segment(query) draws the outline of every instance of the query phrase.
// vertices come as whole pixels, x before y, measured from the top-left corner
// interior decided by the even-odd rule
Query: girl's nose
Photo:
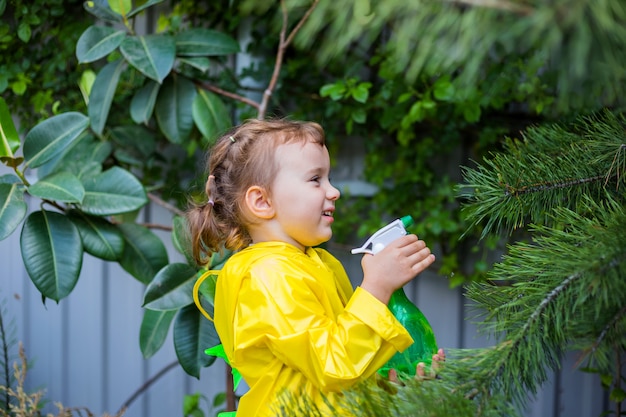
[[[329,188],[327,192],[327,197],[328,199],[333,201],[338,199],[340,196],[340,190],[335,187],[329,184]]]

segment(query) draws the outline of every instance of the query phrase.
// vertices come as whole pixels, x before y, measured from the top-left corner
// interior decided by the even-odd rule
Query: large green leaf
[[[140,329],[140,348],[145,359],[150,358],[161,348],[165,341],[168,333],[170,325],[177,312],[176,310],[168,311],[159,311],[144,309],[144,314]]]
[[[27,211],[27,205],[24,200],[23,196],[24,192],[23,187],[21,187],[19,183],[15,182],[16,183],[0,183],[0,241],[11,235],[18,226],[23,220]]]
[[[215,94],[201,89],[195,97],[192,108],[192,114],[194,122],[200,131],[209,143],[213,143],[219,135],[232,126],[230,115],[228,110],[220,98]]]
[[[52,159],[63,152],[89,125],[89,119],[83,114],[76,112],[69,112],[54,116],[39,123],[33,129],[29,131],[25,138],[23,151],[27,166],[34,168],[39,166]]]
[[[124,247],[124,239],[121,232],[117,227],[101,217],[91,216],[76,210],[68,211],[68,217],[74,224],[77,228],[80,234],[84,249],[88,253],[98,258],[110,261],[117,261],[122,255]]]
[[[135,68],[149,78],[161,83],[170,72],[174,64],[176,48],[174,39],[168,35],[159,34],[154,35],[126,37],[120,47],[121,52],[128,62]]]
[[[115,24],[118,23],[122,23],[122,19],[121,16],[112,11],[108,4],[108,0],[90,0],[83,3],[85,10],[92,14],[94,16],[103,21]]]
[[[67,172],[58,172],[42,179],[28,187],[28,192],[32,195],[44,199],[55,201],[73,203],[78,203],[82,202],[85,192],[83,185],[79,179],[74,174]]]
[[[47,211],[38,211],[30,214],[27,218],[22,229],[20,244],[23,261],[31,280],[44,297],[58,301],[70,294],[77,282],[82,265],[83,255],[83,248],[78,230],[70,220],[60,213]]]
[[[171,236],[172,242],[177,251],[184,255],[188,263],[193,265],[195,262],[192,255],[191,238],[185,217],[177,215],[173,217],[172,226],[173,227]]]
[[[122,16],[127,16],[132,8],[132,0],[108,0],[108,4],[110,8],[113,12],[118,14]]]
[[[149,283],[159,271],[169,263],[167,251],[161,240],[152,232],[148,229],[134,223],[124,223],[117,225],[123,235],[124,241],[124,249],[119,260],[120,265],[135,278],[144,283]]]
[[[199,28],[193,28],[180,32],[175,36],[176,44],[176,53],[180,56],[209,56],[228,55],[236,53],[240,51],[240,47],[237,41],[230,36],[224,33],[209,29]]]
[[[149,0],[140,6],[139,6],[135,9],[134,9],[129,13],[128,14],[128,18],[132,17],[137,14],[146,9],[147,8],[160,3],[164,1],[165,0]]]
[[[164,83],[158,95],[155,112],[158,124],[164,134],[170,142],[177,144],[181,144],[189,135],[193,127],[193,122],[192,107],[197,93],[194,84],[189,80],[183,77],[180,76],[176,77],[169,77]]]
[[[100,137],[104,129],[119,80],[121,74],[124,68],[124,61],[120,59],[109,63],[100,70],[93,84],[89,99],[88,112],[92,130]]]
[[[145,124],[147,125],[152,115],[161,84],[151,80],[148,80],[144,86],[139,89],[133,97],[131,101],[130,111],[131,117],[136,124]]]
[[[143,163],[146,163],[148,158],[151,157],[157,148],[157,141],[152,131],[144,126],[132,125],[127,125],[125,126],[121,126],[111,129],[111,137],[118,146],[117,148],[124,148],[133,152],[137,158],[141,158]]]
[[[4,99],[0,96],[0,157],[8,157],[12,158],[14,156],[14,152],[20,147],[20,139],[8,107]]]
[[[101,164],[110,156],[112,150],[112,146],[110,142],[97,140],[92,134],[84,134],[67,146],[63,152],[50,160],[38,168],[37,175],[41,178],[56,172],[63,171],[71,172],[79,178],[83,178],[99,174],[102,170]]]
[[[210,365],[215,361],[215,357],[203,353],[206,349],[219,344],[220,342],[213,323],[205,319],[194,305],[190,305],[179,311],[174,324],[174,344],[176,353],[179,361],[184,370],[190,375],[199,378],[201,369]]]
[[[96,176],[86,179],[84,183],[85,190],[85,194],[81,208],[85,213],[102,216],[111,215],[134,211],[144,206],[148,202],[145,190],[137,178],[127,171],[119,167],[113,167]]]
[[[196,278],[196,269],[187,264],[179,263],[172,263],[161,269],[147,287],[144,294],[143,307],[155,310],[176,310],[193,303],[192,293]]]
[[[80,63],[85,63],[92,62],[104,57],[116,49],[121,43],[127,34],[122,30],[117,30],[111,27],[105,26],[96,26],[95,25],[87,28],[80,37],[76,46],[76,57]]]

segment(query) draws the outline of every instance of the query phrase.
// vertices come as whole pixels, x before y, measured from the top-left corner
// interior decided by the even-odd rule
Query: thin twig
[[[179,361],[174,359],[171,363],[167,365],[156,374],[139,387],[124,403],[120,408],[117,415],[121,415],[125,410],[129,408],[132,403],[145,391],[155,382],[166,373],[179,365]]]
[[[148,193],[148,198],[153,202],[163,207],[177,215],[182,216],[186,215],[185,214],[184,212],[171,204],[165,201],[156,195],[152,193]]]
[[[215,93],[232,99],[246,104],[256,109],[259,109],[260,104],[248,98],[222,89],[206,82],[199,81],[195,81],[195,84],[203,89],[211,91]]]
[[[287,37],[288,19],[288,11],[284,0],[281,0],[281,10],[282,8],[283,21],[279,39],[279,45],[276,56],[276,59],[272,76],[268,85],[263,95],[262,101],[258,109],[258,113],[257,118],[262,120],[265,116],[270,98],[277,83],[282,65],[285,51],[297,33],[311,14],[320,0],[314,0],[309,8],[300,21],[296,25],[289,35]]]

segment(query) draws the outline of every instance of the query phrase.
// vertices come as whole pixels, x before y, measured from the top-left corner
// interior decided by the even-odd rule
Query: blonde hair
[[[243,208],[245,194],[248,188],[254,185],[262,187],[271,192],[271,183],[277,172],[277,168],[274,157],[274,151],[280,144],[313,142],[325,146],[325,136],[322,127],[315,122],[293,121],[284,119],[266,120],[251,119],[234,128],[219,138],[208,154],[207,169],[207,179],[205,187],[206,201],[200,204],[193,204],[187,212],[187,216],[194,259],[200,265],[205,264],[210,255],[223,249],[238,250],[250,244],[251,240],[246,226],[250,220],[246,218]]]

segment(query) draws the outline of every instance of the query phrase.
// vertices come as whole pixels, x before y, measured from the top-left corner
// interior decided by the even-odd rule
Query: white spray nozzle
[[[379,252],[390,243],[398,238],[407,234],[406,228],[413,224],[413,219],[409,216],[405,216],[392,222],[380,229],[376,232],[366,241],[364,245],[358,248],[352,249],[351,254],[366,253],[375,254]]]

